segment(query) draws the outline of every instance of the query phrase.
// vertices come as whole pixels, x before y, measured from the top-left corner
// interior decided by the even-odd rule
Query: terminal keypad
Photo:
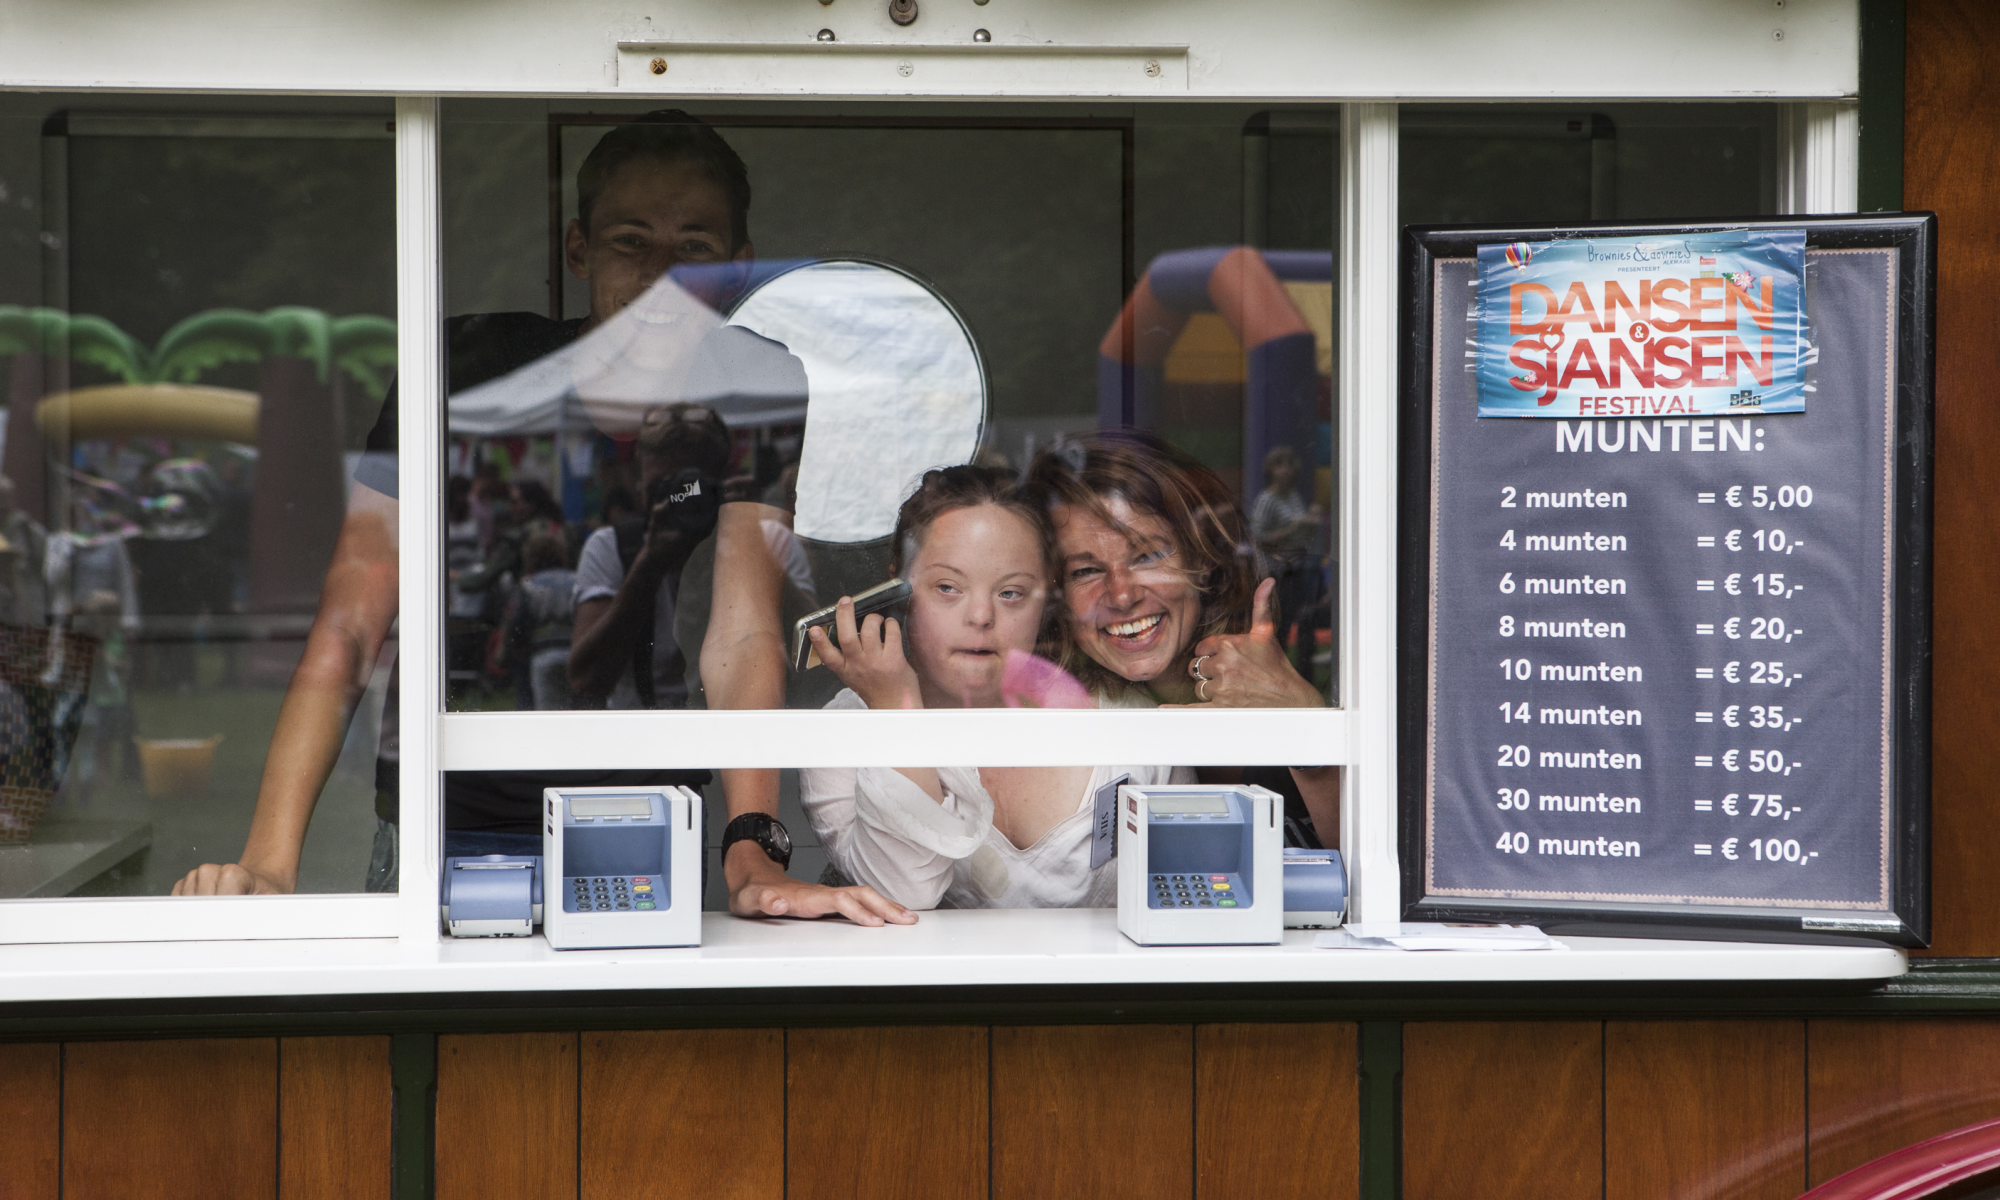
[[[564,912],[641,912],[658,910],[661,901],[655,890],[657,880],[650,876],[576,876],[565,880]]]
[[[1200,911],[1228,910],[1240,907],[1238,896],[1242,891],[1240,875],[1233,873],[1155,873],[1150,878],[1149,908]]]

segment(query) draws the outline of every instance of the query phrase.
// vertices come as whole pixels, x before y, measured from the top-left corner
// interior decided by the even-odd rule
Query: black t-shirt
[[[589,770],[538,772],[449,772],[444,781],[445,829],[531,833],[539,832],[542,792],[545,787],[706,785],[711,774],[704,770]],[[447,322],[447,394],[461,391],[510,373],[574,342],[582,330],[583,320],[555,321],[530,312],[459,316]],[[397,390],[392,383],[354,475],[355,481],[393,498],[398,496],[396,466],[398,415]],[[396,678],[393,672],[383,715],[376,775],[378,816],[391,822],[398,821],[399,710]]]
[[[583,318],[556,321],[531,312],[468,314],[447,321],[447,395],[463,391],[508,374],[571,344],[582,333]],[[354,473],[355,481],[394,499],[398,496],[396,457],[398,446],[398,390],[392,380],[379,415],[365,440],[364,454]]]

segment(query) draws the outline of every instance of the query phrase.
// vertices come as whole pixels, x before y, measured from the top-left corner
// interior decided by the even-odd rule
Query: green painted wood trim
[[[1360,1110],[1360,1200],[1398,1200],[1401,1194],[1402,1023],[1391,1021],[1363,1021],[1359,1026]]]
[[[392,1200],[431,1200],[434,1191],[436,1077],[437,1073],[437,1036],[433,1033],[398,1033],[391,1037],[393,1093],[392,1110]]]
[[[1905,0],[1860,0],[1858,208],[1863,212],[1890,212],[1903,210],[1904,107],[1905,103]]]

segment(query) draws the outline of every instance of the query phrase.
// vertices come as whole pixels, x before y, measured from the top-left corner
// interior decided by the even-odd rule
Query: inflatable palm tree
[[[315,309],[293,306],[273,308],[261,314],[237,309],[215,309],[193,315],[173,326],[151,350],[104,318],[44,308],[0,305],[0,357],[27,352],[93,365],[129,385],[194,384],[207,372],[231,363],[258,363],[269,357],[293,357],[312,363],[322,384],[330,382],[336,370],[354,379],[371,397],[384,396],[396,363],[396,325],[388,318],[367,314],[334,317]]]

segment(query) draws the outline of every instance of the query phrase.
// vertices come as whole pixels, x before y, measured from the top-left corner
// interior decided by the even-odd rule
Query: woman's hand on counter
[[[290,894],[295,889],[281,881],[237,863],[225,864],[209,863],[196,868],[174,884],[171,893],[175,896],[245,895]]]
[[[732,845],[723,867],[729,884],[731,913],[743,917],[785,917],[811,919],[838,914],[859,925],[915,924],[918,915],[865,885],[836,888],[793,879],[759,847],[748,841]]]

